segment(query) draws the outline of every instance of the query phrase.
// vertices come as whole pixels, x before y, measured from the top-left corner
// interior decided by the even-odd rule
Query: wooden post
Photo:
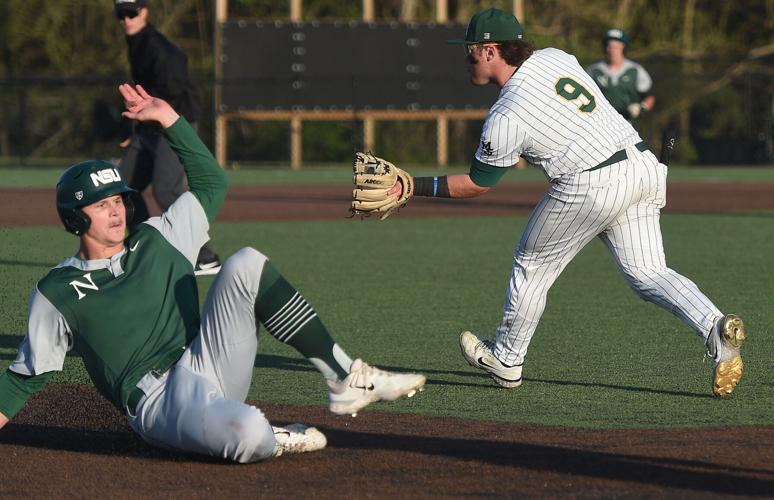
[[[438,116],[436,120],[437,124],[437,161],[439,166],[443,168],[448,166],[448,117],[444,114]]]
[[[301,22],[303,15],[302,17],[303,4],[302,0],[290,0],[290,17],[291,21],[296,22]]]
[[[363,22],[370,22],[374,21],[375,13],[374,0],[363,0]]]
[[[217,162],[224,168],[226,168],[227,156],[227,125],[228,119],[217,112],[215,120],[215,128],[214,132],[215,136],[215,150]]]
[[[441,23],[448,23],[448,0],[436,0],[436,22]]]
[[[364,137],[364,142],[363,146],[366,151],[374,151],[375,139],[375,119],[367,115],[363,120],[363,125],[364,129],[363,133]]]
[[[409,22],[414,20],[416,15],[416,10],[417,4],[416,0],[402,0],[401,5],[400,20],[403,22]]]
[[[228,4],[227,0],[216,0],[216,19],[221,22],[225,21],[228,17]]]
[[[302,120],[298,117],[293,117],[291,120],[291,168],[294,170],[300,170],[302,165],[303,158],[302,157]]]
[[[522,26],[524,25],[524,0],[513,0],[513,7],[514,15]]]
[[[225,168],[227,160],[227,118],[221,115],[220,108],[222,101],[222,90],[221,86],[222,72],[222,65],[221,61],[222,49],[222,24],[228,19],[227,0],[216,0],[216,9],[215,24],[213,32],[214,60],[213,110],[215,120],[214,135],[213,139],[216,159],[221,166]]]

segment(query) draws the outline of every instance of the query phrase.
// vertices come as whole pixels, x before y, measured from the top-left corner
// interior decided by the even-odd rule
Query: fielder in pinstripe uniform
[[[744,371],[739,349],[744,339],[744,326],[739,316],[723,314],[693,283],[666,266],[659,220],[660,210],[665,204],[667,169],[647,148],[633,127],[610,105],[592,78],[586,73],[573,56],[553,47],[535,51],[534,46],[522,40],[523,31],[515,16],[492,8],[473,15],[464,39],[449,42],[464,45],[472,84],[477,85],[495,84],[502,90],[488,114],[469,174],[414,179],[415,195],[467,198],[483,195],[522,157],[546,173],[551,185],[532,213],[516,250],[501,322],[494,341],[484,340],[469,332],[462,332],[459,343],[464,357],[472,365],[488,372],[500,386],[512,388],[522,384],[522,368],[530,342],[545,307],[547,292],[564,268],[585,245],[598,236],[605,244],[632,288],[639,296],[674,313],[698,334],[714,362],[713,393],[720,397],[732,393]],[[402,193],[400,185],[393,190]]]

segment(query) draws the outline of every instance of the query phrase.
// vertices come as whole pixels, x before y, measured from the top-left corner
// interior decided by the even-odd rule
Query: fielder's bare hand
[[[389,190],[388,195],[393,196],[393,195],[397,197],[398,198],[400,198],[403,192],[403,184],[401,180],[399,178],[399,181]]]
[[[123,98],[127,111],[121,113],[123,117],[140,121],[156,121],[164,128],[168,128],[176,122],[179,117],[178,113],[165,101],[159,98],[153,97],[146,92],[141,85],[134,86],[127,84],[123,84],[119,86],[119,90]]]

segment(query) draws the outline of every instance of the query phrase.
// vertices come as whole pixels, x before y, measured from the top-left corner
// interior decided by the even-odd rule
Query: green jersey
[[[227,184],[223,171],[187,122],[182,118],[164,132],[185,167],[191,191],[182,195],[164,214],[130,228],[122,251],[108,259],[84,260],[74,257],[64,260],[39,281],[30,300],[28,330],[15,360],[0,380],[0,411],[10,418],[33,392],[40,389],[54,371],[62,370],[66,353],[72,348],[79,354],[96,388],[119,409],[125,408],[129,393],[144,375],[154,369],[166,369],[177,359],[199,330],[199,298],[193,270],[199,249],[208,239],[209,221],[214,218],[225,196]]]
[[[604,61],[600,61],[588,67],[586,71],[594,80],[599,87],[603,94],[616,110],[628,119],[629,115],[627,109],[630,104],[640,102],[644,96],[650,93],[652,86],[652,79],[642,66],[631,60],[625,59],[621,68],[613,73]]]

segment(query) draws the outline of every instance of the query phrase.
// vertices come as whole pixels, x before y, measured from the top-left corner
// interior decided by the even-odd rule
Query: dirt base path
[[[355,418],[333,416],[322,407],[304,407],[255,402],[274,423],[307,422],[318,426],[328,437],[329,447],[317,453],[285,456],[258,464],[234,465],[213,459],[180,455],[152,448],[133,434],[122,416],[88,385],[52,385],[28,403],[24,410],[0,434],[0,468],[4,471],[0,485],[0,498],[110,497],[115,498],[295,498],[554,497],[726,497],[736,495],[771,498],[774,491],[774,428],[742,427],[715,429],[612,430],[605,431],[569,429],[381,413],[377,411],[363,412]]]
[[[265,220],[309,220],[342,219],[347,216],[351,192],[349,186],[237,186],[232,188],[218,218],[222,222]],[[774,183],[689,183],[679,182],[668,184],[668,201],[665,212],[710,212],[774,210]],[[417,217],[450,216],[457,217],[519,215],[529,214],[546,189],[546,183],[511,183],[498,186],[485,196],[477,199],[461,200],[414,198],[400,216],[412,218]],[[0,227],[27,226],[59,226],[52,189],[0,189]],[[153,214],[159,212],[154,202],[149,200]]]

